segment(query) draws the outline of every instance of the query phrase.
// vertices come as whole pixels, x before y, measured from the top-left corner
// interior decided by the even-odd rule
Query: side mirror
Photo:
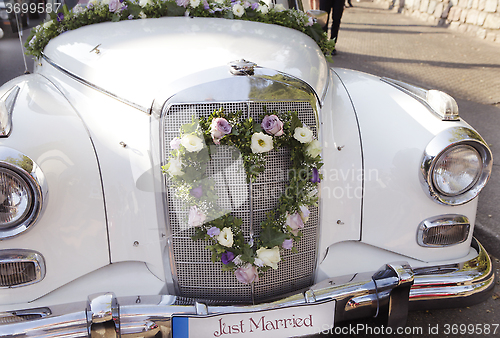
[[[326,11],[320,10],[312,10],[312,9],[307,11],[307,14],[311,16],[316,19],[319,24],[324,28],[326,26],[328,17],[328,13]]]

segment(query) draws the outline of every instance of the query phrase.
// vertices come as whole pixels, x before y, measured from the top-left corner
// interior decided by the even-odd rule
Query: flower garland
[[[117,21],[174,16],[209,17],[246,20],[280,25],[301,31],[314,39],[325,55],[329,56],[334,47],[334,42],[329,40],[319,24],[311,17],[304,12],[292,9],[285,9],[283,5],[270,6],[262,1],[255,3],[249,1],[223,0],[90,0],[87,6],[77,5],[70,12],[64,4],[59,13],[50,13],[50,20],[33,28],[25,45],[27,54],[40,58],[45,47],[50,40],[67,31],[76,29],[83,26],[102,22]]]
[[[170,141],[171,150],[168,163],[161,169],[170,176],[176,190],[176,195],[185,202],[189,210],[188,225],[195,228],[194,240],[207,240],[210,244],[206,248],[212,252],[212,262],[222,261],[222,271],[233,271],[238,281],[247,284],[258,281],[260,276],[270,268],[277,269],[280,261],[280,249],[296,251],[293,243],[301,239],[301,231],[309,216],[309,207],[317,204],[317,188],[321,178],[318,170],[322,167],[320,142],[314,138],[312,131],[299,120],[297,113],[291,112],[278,114],[264,112],[260,117],[260,123],[251,118],[243,120],[241,112],[226,114],[222,109],[214,111],[208,118],[193,119],[192,123],[182,125],[179,136]],[[248,182],[254,181],[265,169],[266,155],[271,150],[285,147],[290,149],[291,168],[289,174],[289,182],[283,194],[279,197],[276,209],[268,213],[266,220],[261,223],[261,233],[246,243],[241,228],[243,221],[218,207],[214,181],[206,176],[205,172],[212,153],[217,145],[227,145],[242,157]]]

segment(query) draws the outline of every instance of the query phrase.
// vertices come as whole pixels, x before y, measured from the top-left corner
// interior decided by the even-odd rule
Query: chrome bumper
[[[228,306],[210,305],[197,301],[169,295],[148,296],[117,298],[111,293],[90,296],[87,303],[79,303],[43,308],[15,311],[0,314],[0,332],[0,337],[100,337],[151,337],[159,334],[163,337],[171,337],[171,320],[174,315],[206,315],[261,311],[300,305],[317,303],[335,299],[337,303],[335,318],[336,322],[378,315],[387,316],[389,326],[400,326],[404,324],[408,310],[425,309],[440,307],[465,306],[480,302],[486,298],[494,287],[495,275],[491,260],[485,250],[477,241],[473,240],[473,246],[479,253],[476,258],[461,263],[416,269],[412,269],[404,262],[387,264],[375,273],[365,273],[352,276],[334,278],[314,285],[303,292],[272,302],[254,305],[232,305]]]

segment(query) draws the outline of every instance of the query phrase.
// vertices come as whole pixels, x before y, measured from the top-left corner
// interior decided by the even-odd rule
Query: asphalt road
[[[377,320],[367,320],[345,323],[342,332],[347,334],[320,335],[316,337],[331,336],[374,337],[474,337],[482,336],[489,337],[500,337],[500,325],[500,286],[497,281],[493,296],[483,303],[470,307],[450,309],[410,312],[405,330],[401,335],[393,331],[391,335]],[[405,72],[397,68],[387,68],[389,64],[394,65],[398,63],[406,67],[412,63],[402,62],[402,56],[395,62],[391,63],[391,58],[377,56],[378,50],[363,53],[355,52],[355,47],[351,34],[360,34],[355,25],[363,20],[360,14],[346,11],[339,37],[340,42],[338,46],[339,54],[335,58],[334,66],[355,69],[379,75],[388,76],[423,86],[430,85],[436,88],[435,84],[429,74],[420,72]],[[482,133],[496,133],[495,124],[491,124],[491,117],[500,122],[500,108],[494,104],[482,102],[473,96],[459,95],[458,102],[464,117]],[[0,39],[0,84],[24,73],[25,69],[18,37]],[[489,184],[493,186],[489,191],[488,195],[480,201],[477,219],[487,224],[495,221],[500,214],[495,205],[498,201],[496,194],[496,183]],[[381,11],[378,7],[374,8],[353,1],[355,6],[364,5],[366,11]],[[29,70],[33,70],[33,61],[29,56],[27,60]],[[499,248],[488,247],[488,243],[483,243],[489,251],[498,252]],[[500,146],[500,139],[488,140],[496,145]],[[373,28],[369,22],[364,22],[365,29]],[[419,27],[420,23],[410,20],[410,24]],[[381,49],[390,47],[381,44]],[[362,45],[366,43],[362,41],[357,41]],[[29,35],[25,32],[24,40]],[[440,67],[447,67],[445,63]],[[478,96],[488,89],[484,89]]]

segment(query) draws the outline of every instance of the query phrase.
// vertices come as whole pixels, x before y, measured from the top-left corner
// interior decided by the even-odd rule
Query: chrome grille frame
[[[292,253],[288,250],[282,250],[281,255],[282,259],[277,270],[268,270],[258,283],[247,285],[239,283],[232,272],[221,272],[221,262],[211,263],[211,253],[204,248],[208,243],[204,241],[194,241],[189,237],[194,234],[194,230],[182,225],[182,218],[186,218],[187,210],[182,211],[182,202],[176,199],[175,192],[170,183],[168,177],[164,176],[167,212],[166,217],[168,238],[167,243],[172,275],[177,294],[183,297],[218,300],[216,301],[251,303],[266,300],[304,288],[313,284],[317,260],[317,249],[320,219],[318,207],[310,207],[311,214],[302,232],[305,236],[295,245],[299,253]],[[266,170],[258,176],[255,182],[247,184],[244,170],[236,175],[234,170],[220,176],[225,180],[229,180],[231,184],[222,184],[218,186],[230,187],[230,192],[217,191],[221,207],[227,207],[233,200],[243,201],[232,214],[243,219],[242,229],[247,240],[260,231],[260,224],[265,218],[265,213],[275,208],[279,196],[285,189],[287,172],[290,166],[288,149],[270,151],[267,156]],[[258,101],[253,100],[230,102],[170,103],[165,107],[161,122],[162,128],[162,163],[166,163],[168,157],[170,140],[178,135],[180,126],[191,121],[193,115],[207,117],[215,110],[222,107],[227,113],[243,111],[243,118],[256,118],[264,112],[263,105],[270,112],[297,112],[300,120],[310,128],[316,137],[319,123],[316,108],[311,105],[311,101],[303,100]],[[223,173],[220,167],[229,168],[233,162],[224,146],[218,146],[211,163],[217,162],[216,167],[208,168],[207,174]],[[220,198],[225,195],[238,197],[235,198]],[[244,168],[240,162],[239,168]]]

